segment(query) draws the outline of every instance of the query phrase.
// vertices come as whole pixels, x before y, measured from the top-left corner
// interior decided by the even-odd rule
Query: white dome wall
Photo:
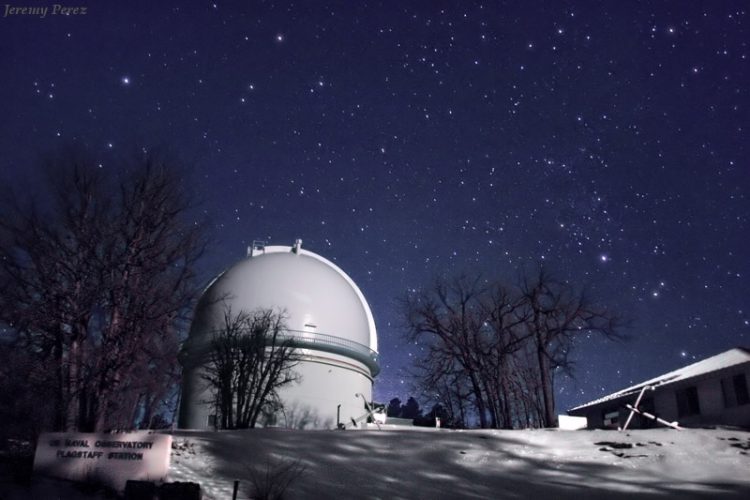
[[[276,424],[283,427],[298,428],[335,428],[337,420],[337,405],[341,405],[339,418],[341,423],[347,424],[365,413],[363,399],[356,394],[361,393],[368,401],[372,401],[372,380],[361,373],[357,373],[333,364],[314,362],[308,360],[300,364],[296,370],[302,378],[302,382],[288,386],[280,391],[280,396],[285,405],[285,412],[279,415]],[[183,379],[183,398],[179,423],[179,428],[190,429],[209,429],[209,415],[215,412],[206,402],[210,400],[210,391],[201,377],[201,369],[189,371]]]

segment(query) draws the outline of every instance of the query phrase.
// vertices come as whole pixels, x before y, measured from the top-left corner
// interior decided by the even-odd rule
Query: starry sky
[[[169,1],[150,2],[80,1],[65,6],[87,6],[85,14],[52,13],[53,3],[27,0],[9,7],[49,7],[46,16],[0,11],[0,182],[41,193],[40,157],[69,144],[88,147],[107,176],[122,175],[120,164],[138,150],[162,149],[179,159],[184,184],[199,204],[190,217],[208,220],[209,246],[200,270],[205,281],[242,257],[253,240],[286,245],[301,237],[304,247],[334,261],[354,279],[370,303],[378,327],[382,372],[375,385],[375,399],[406,398],[411,391],[405,370],[421,347],[405,343],[398,298],[438,277],[472,271],[514,282],[521,270],[542,263],[557,276],[589,289],[590,295],[632,319],[628,343],[589,340],[578,346],[576,379],[558,379],[557,406],[564,409],[728,348],[750,344],[749,256],[750,33],[747,2],[621,1],[447,2],[443,1],[235,2]]]

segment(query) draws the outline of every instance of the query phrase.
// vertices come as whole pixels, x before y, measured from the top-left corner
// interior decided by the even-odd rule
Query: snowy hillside
[[[227,432],[176,432],[170,480],[200,482],[208,499],[231,499],[233,479],[241,479],[240,498],[248,498],[250,468],[254,465],[287,463],[296,459],[305,465],[305,472],[289,489],[287,498],[578,498],[632,498],[635,493],[640,497],[707,498],[750,498],[750,433],[730,430],[689,430],[680,432],[666,429],[638,430],[629,432],[533,430],[525,431],[464,431],[407,428],[401,429],[346,431],[294,431],[274,429]]]

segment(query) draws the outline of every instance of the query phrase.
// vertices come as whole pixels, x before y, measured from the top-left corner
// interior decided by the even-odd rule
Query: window
[[[740,374],[733,377],[734,387],[736,397],[738,405],[742,405],[750,403],[750,396],[748,393],[748,389],[745,374]]]
[[[676,395],[678,411],[678,417],[682,417],[700,414],[700,409],[697,388],[694,386],[681,389],[676,391]]]
[[[724,402],[724,407],[729,408],[744,405],[750,403],[750,396],[748,393],[748,389],[745,374],[739,374],[734,376],[721,379],[721,385]]]
[[[603,423],[604,427],[617,427],[619,419],[619,410],[605,410],[603,413]]]
[[[208,416],[208,427],[211,428],[217,428],[218,423],[217,416],[218,415],[212,414]]]

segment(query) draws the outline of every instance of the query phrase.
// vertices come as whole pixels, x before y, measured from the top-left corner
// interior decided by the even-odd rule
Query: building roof
[[[737,347],[716,355],[640,383],[568,410],[572,412],[624,397],[636,394],[642,390],[644,386],[651,386],[657,388],[678,382],[714,372],[750,361],[750,349]]]

